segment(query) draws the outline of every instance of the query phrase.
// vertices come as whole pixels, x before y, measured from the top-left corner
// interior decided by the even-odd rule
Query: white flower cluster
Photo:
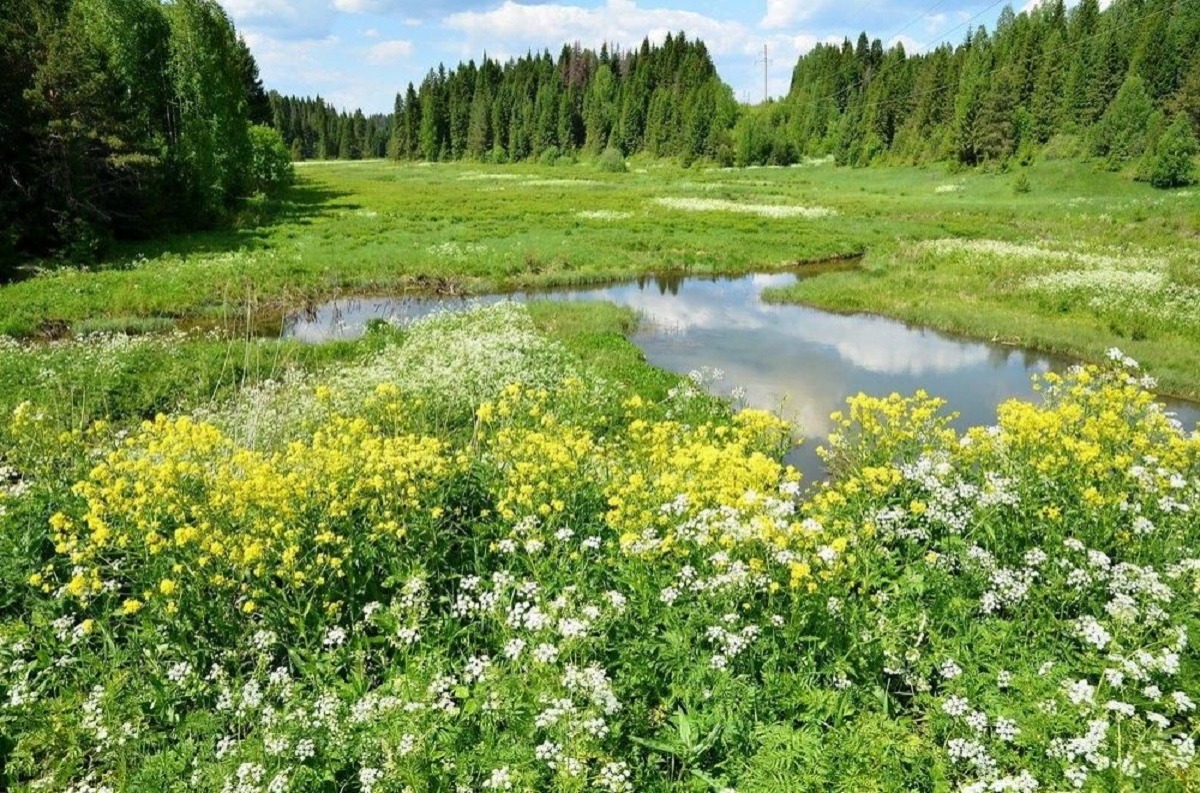
[[[835,210],[824,207],[813,207],[793,205],[761,204],[738,203],[724,199],[700,198],[661,197],[654,200],[656,204],[673,210],[695,212],[721,212],[749,214],[776,219],[796,218],[815,219],[831,217],[837,214]]]
[[[506,386],[517,381],[532,387],[551,387],[579,373],[579,361],[560,344],[538,332],[527,309],[518,303],[506,301],[464,310],[439,310],[408,323],[403,338],[386,346],[364,362],[341,367],[321,381],[330,396],[322,403],[313,396],[319,382],[311,376],[288,372],[276,380],[243,389],[227,403],[196,415],[215,424],[240,443],[259,448],[272,448],[293,439],[296,434],[330,412],[353,413],[382,386],[395,387],[403,396],[421,400],[432,409],[468,416],[481,402],[493,399]],[[590,377],[588,386],[601,394],[607,386],[603,382]]]
[[[477,243],[461,243],[454,241],[447,241],[429,246],[426,250],[427,253],[439,259],[457,262],[465,261],[472,257],[480,256],[488,251],[488,246]]]
[[[612,210],[586,210],[577,212],[576,216],[582,219],[598,221],[606,221],[610,222],[624,220],[631,218],[634,214],[626,211]]]
[[[29,480],[22,478],[18,472],[13,468],[0,463],[0,517],[4,517],[7,511],[8,504],[22,498],[28,491],[30,487]]]

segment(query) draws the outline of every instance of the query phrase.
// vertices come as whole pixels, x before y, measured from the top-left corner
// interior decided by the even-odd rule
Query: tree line
[[[717,74],[705,45],[680,33],[636,49],[563,47],[556,59],[547,51],[500,63],[490,58],[431,69],[423,81],[397,95],[391,117],[339,113],[320,100],[272,97],[275,119],[294,155],[305,157],[391,156],[398,159],[516,161],[614,149],[692,161],[700,157],[726,165],[789,164],[805,158],[831,156],[840,164],[953,162],[968,166],[1030,158],[1048,148],[1061,157],[1098,157],[1115,169],[1134,162],[1140,175],[1165,185],[1181,179],[1154,175],[1162,163],[1174,156],[1174,171],[1189,171],[1200,116],[1200,4],[1183,0],[1116,0],[1102,12],[1097,0],[1082,0],[1069,11],[1062,0],[1049,0],[1019,14],[1006,6],[993,29],[971,28],[959,45],[944,44],[922,54],[909,55],[901,43],[888,48],[864,34],[836,45],[820,44],[797,61],[787,97],[755,106],[740,106]]]
[[[319,96],[315,98],[284,96],[272,91],[268,98],[272,123],[279,132],[294,160],[379,158],[387,156],[392,135],[393,116],[389,114],[366,115],[360,108],[352,113],[337,110]]]
[[[216,0],[18,0],[0,13],[0,270],[21,256],[59,254],[76,262],[93,257],[108,239],[141,237],[171,229],[201,227],[220,221],[241,197],[291,176],[277,133],[253,124],[271,122],[270,106],[251,53]]]
[[[705,44],[681,33],[629,50],[568,46],[501,62],[492,58],[439,67],[397,96],[392,114],[339,111],[323,99],[284,96],[264,91],[253,56],[216,0],[21,0],[0,15],[0,268],[18,256],[58,253],[75,260],[92,257],[106,241],[216,223],[247,194],[291,177],[288,159],[388,157],[425,160],[552,161],[578,153],[645,154],[728,164],[788,164],[806,157],[832,156],[841,164],[953,162],[968,166],[1032,157],[1044,149],[1064,157],[1096,156],[1115,169],[1136,162],[1139,175],[1164,186],[1188,181],[1200,120],[1200,4],[1186,0],[1116,0],[1102,12],[1096,0],[1082,0],[1068,11],[1062,0],[1049,0],[1019,15],[1006,7],[993,30],[973,28],[961,43],[910,56],[900,43],[887,49],[878,38],[819,45],[798,60],[785,99],[742,107],[718,76]]]
[[[975,28],[958,47],[946,44],[924,54],[910,56],[901,43],[888,48],[862,34],[855,44],[819,45],[797,61],[787,98],[745,112],[734,132],[736,159],[741,162],[786,163],[805,157],[833,155],[839,163],[866,165],[878,162],[914,163],[947,160],[971,166],[1015,157],[1027,158],[1048,146],[1060,148],[1063,156],[1096,156],[1117,168],[1179,138],[1189,139],[1200,126],[1200,6],[1187,0],[1116,0],[1102,12],[1096,0],[1082,0],[1068,11],[1061,0],[1049,0],[1024,13],[1003,9],[993,32]]]
[[[431,70],[418,87],[411,83],[395,100],[394,113],[385,117],[339,113],[320,99],[271,96],[276,122],[287,144],[302,157],[347,158],[388,155],[396,159],[429,160],[475,159],[502,162],[538,158],[548,160],[579,151],[598,153],[612,146],[625,154],[641,153],[685,159],[716,158],[729,148],[729,135],[739,111],[730,89],[721,81],[705,45],[682,34],[668,35],[660,46],[645,40],[638,49],[624,51],[604,44],[599,51],[565,45],[556,59],[547,51],[501,62],[485,56],[478,65],[473,59],[450,70],[443,65]]]

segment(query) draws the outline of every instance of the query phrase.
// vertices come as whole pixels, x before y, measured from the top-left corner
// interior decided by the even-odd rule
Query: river
[[[776,410],[798,424],[807,441],[787,456],[804,474],[807,482],[825,476],[815,448],[830,429],[830,413],[844,406],[846,398],[860,392],[878,395],[922,389],[948,400],[957,428],[994,423],[996,407],[1008,398],[1034,399],[1031,376],[1049,371],[1063,371],[1075,363],[1067,358],[962,338],[876,316],[836,314],[804,306],[763,302],[762,293],[765,288],[786,286],[805,276],[799,273],[773,273],[726,277],[646,277],[608,286],[526,292],[470,298],[424,297],[390,297],[336,300],[290,316],[283,335],[312,343],[360,336],[371,319],[414,318],[438,309],[509,300],[606,301],[636,310],[643,318],[632,339],[653,365],[682,374],[703,369],[724,373],[709,389],[727,397],[740,388],[748,405]],[[1167,400],[1168,407],[1191,430],[1200,418],[1200,405]]]

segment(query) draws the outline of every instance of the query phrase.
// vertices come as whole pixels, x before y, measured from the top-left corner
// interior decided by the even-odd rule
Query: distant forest
[[[634,49],[563,47],[556,58],[547,51],[501,62],[491,58],[435,69],[396,96],[393,112],[373,115],[336,109],[320,98],[291,98],[264,91],[253,56],[216,0],[20,0],[0,15],[0,271],[22,257],[56,255],[78,262],[95,257],[107,240],[213,225],[247,197],[290,179],[289,159],[390,157],[403,160],[556,161],[606,152],[606,160],[637,154],[732,165],[783,164],[830,155],[840,164],[951,162],[965,166],[1030,160],[1039,153],[1062,158],[1090,158],[1166,187],[1190,181],[1200,120],[1200,3],[1193,0],[1116,0],[1102,12],[1096,0],[1082,0],[1068,11],[1061,0],[1049,0],[1020,15],[1006,7],[993,30],[972,29],[962,42],[915,55],[862,34],[855,42],[818,46],[798,60],[787,97],[755,106],[740,106],[719,77],[705,44],[682,33]]]
[[[24,257],[54,255],[79,263],[94,258],[109,239],[145,237],[166,231],[214,225],[248,195],[290,178],[291,167],[277,133],[268,127],[271,110],[253,57],[217,1],[205,0],[19,0],[0,11],[0,280],[9,266]]]
[[[1096,0],[1083,0],[1069,10],[1056,0],[1018,14],[1006,6],[991,33],[982,26],[968,31],[959,45],[944,44],[924,54],[909,55],[901,43],[889,48],[864,33],[839,45],[820,45],[798,60],[787,97],[755,106],[740,106],[718,75],[704,44],[680,34],[635,50],[563,48],[556,59],[548,51],[501,63],[491,59],[432,70],[422,82],[397,95],[392,116],[339,113],[320,100],[271,96],[276,124],[294,153],[303,157],[390,156],[398,159],[507,161],[551,158],[613,147],[628,155],[640,153],[730,164],[789,164],[807,157],[833,156],[839,164],[954,162],[970,165],[1030,157],[1049,146],[1062,157],[1097,156],[1114,168],[1139,159],[1170,132],[1188,151],[1200,126],[1200,3],[1189,0],[1116,0],[1102,12]]]
[[[294,160],[383,158],[389,154],[391,141],[393,118],[392,114],[375,114],[367,116],[360,109],[351,113],[339,111],[320,97],[302,98],[281,95],[273,91],[268,94],[271,123],[280,133]]]
[[[739,113],[729,86],[721,82],[704,44],[679,33],[656,46],[645,40],[638,50],[623,51],[605,46],[598,51],[566,45],[556,59],[548,52],[527,55],[503,64],[486,57],[479,66],[473,60],[449,71],[443,66],[430,71],[419,87],[411,84],[397,97],[392,117],[338,113],[322,100],[271,96],[275,122],[288,146],[307,157],[390,156],[401,159],[442,160],[458,159],[523,160],[579,151],[598,152],[611,145],[627,154],[639,152],[684,158],[717,157]]]
[[[1068,11],[1061,0],[1053,0],[1020,15],[1005,7],[992,34],[978,27],[959,46],[943,45],[927,53],[910,57],[900,45],[885,50],[880,41],[861,35],[856,44],[820,45],[798,61],[786,100],[748,111],[735,134],[741,161],[786,163],[804,156],[834,155],[839,163],[864,165],[880,161],[919,162],[950,160],[969,165],[1028,154],[1064,135],[1076,136],[1066,155],[1091,154],[1117,164],[1136,158],[1152,145],[1174,119],[1183,119],[1193,133],[1200,125],[1200,4],[1191,0],[1117,0],[1102,12],[1096,0],[1083,0]]]

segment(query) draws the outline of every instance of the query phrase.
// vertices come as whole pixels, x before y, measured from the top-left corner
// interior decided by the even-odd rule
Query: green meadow
[[[948,172],[942,168],[846,169],[819,160],[788,168],[685,169],[649,160],[622,174],[604,173],[587,165],[490,167],[467,164],[399,165],[381,161],[302,164],[299,182],[281,197],[251,205],[234,228],[124,245],[95,270],[57,269],[0,289],[0,332],[20,337],[107,330],[156,331],[171,325],[241,327],[267,333],[295,307],[334,296],[407,292],[458,294],[601,282],[650,272],[733,273],[794,267],[830,259],[862,256],[860,269],[816,277],[772,297],[848,312],[874,312],[973,336],[1095,359],[1116,344],[1139,358],[1169,391],[1182,395],[1200,394],[1200,374],[1189,370],[1189,357],[1200,332],[1200,244],[1195,237],[1200,191],[1160,191],[1078,163],[1047,161],[1015,173]]]

